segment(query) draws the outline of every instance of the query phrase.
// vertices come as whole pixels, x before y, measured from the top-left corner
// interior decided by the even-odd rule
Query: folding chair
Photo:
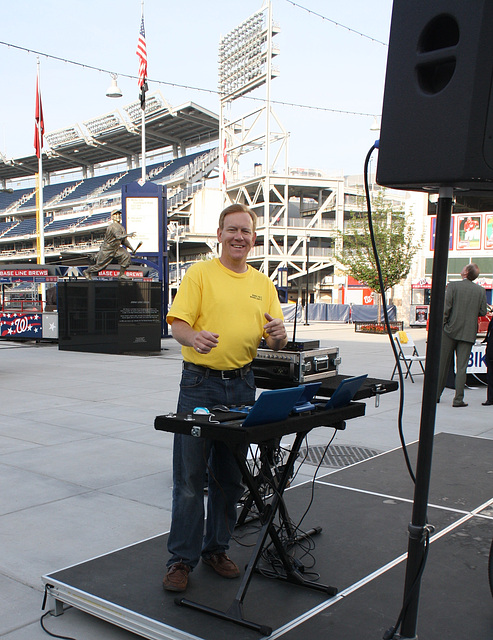
[[[406,370],[405,378],[410,377],[412,382],[415,383],[411,371],[411,367],[414,362],[418,362],[421,368],[421,373],[424,374],[425,370],[423,364],[426,360],[426,356],[420,356],[411,336],[404,331],[400,331],[395,334],[394,338],[398,352],[399,360],[405,364]],[[397,364],[396,362],[391,378],[393,379],[397,369]]]

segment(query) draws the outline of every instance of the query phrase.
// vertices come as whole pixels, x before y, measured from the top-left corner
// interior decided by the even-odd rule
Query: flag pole
[[[142,160],[141,162],[142,166],[142,174],[141,179],[144,184],[146,180],[146,153],[145,130],[145,101],[142,110],[142,129],[141,133],[142,137],[142,152],[141,150]],[[144,91],[143,87],[141,91]]]
[[[141,160],[142,174],[141,181],[143,185],[146,180],[146,155],[145,132],[145,94],[147,90],[147,60],[146,43],[144,21],[144,0],[141,0],[141,22],[137,50],[136,52],[139,59],[139,68],[138,85],[140,89],[140,99],[142,114],[141,133],[142,141]]]
[[[36,179],[37,185],[37,215],[38,247],[37,264],[44,264],[45,258],[44,229],[43,194],[43,179],[42,156],[43,134],[44,125],[41,100],[40,73],[40,62],[38,57],[37,62],[36,106],[36,125],[38,165],[38,175]]]

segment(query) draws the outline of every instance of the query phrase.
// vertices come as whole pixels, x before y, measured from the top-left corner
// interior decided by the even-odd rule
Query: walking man
[[[476,340],[478,327],[478,317],[485,315],[487,311],[486,293],[484,288],[474,283],[480,272],[477,264],[472,263],[465,266],[461,272],[462,280],[449,283],[446,290],[445,296],[444,319],[440,359],[437,402],[439,402],[446,383],[447,375],[455,353],[456,359],[455,388],[455,396],[453,400],[453,407],[464,407],[468,405],[464,401],[464,390],[466,382],[466,372],[472,347]]]

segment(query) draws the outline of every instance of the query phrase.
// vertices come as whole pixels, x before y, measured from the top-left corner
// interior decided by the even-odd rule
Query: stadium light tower
[[[274,195],[271,188],[274,166],[284,150],[284,163],[283,172],[287,176],[287,141],[289,135],[273,112],[271,105],[271,80],[280,74],[273,68],[272,59],[280,52],[273,44],[273,37],[281,31],[272,21],[272,1],[266,0],[259,11],[252,15],[220,40],[219,53],[218,85],[220,97],[220,173],[222,177],[223,203],[237,201],[237,196],[250,203],[256,213],[263,219],[264,261],[264,272],[269,273],[270,217],[271,213],[270,200]],[[252,202],[246,194],[238,195],[236,185],[243,180],[240,174],[240,162],[243,156],[252,152],[258,154],[263,153],[263,163],[255,162],[257,170],[254,180],[258,188],[254,188],[254,192],[266,194],[262,201]],[[230,115],[232,104],[240,98],[264,85],[266,87],[263,105],[248,113],[235,118]]]
[[[218,86],[220,97],[220,147],[223,152],[221,163],[224,196],[226,196],[226,181],[229,162],[229,175],[237,175],[240,156],[246,153],[263,149],[265,153],[265,169],[269,174],[270,162],[269,154],[271,144],[280,138],[271,134],[271,118],[270,89],[271,79],[279,75],[277,70],[272,67],[272,58],[280,52],[272,43],[272,36],[280,32],[279,28],[273,25],[271,2],[267,2],[262,9],[251,16],[221,39],[219,47],[219,61]],[[225,116],[226,108],[237,99],[266,84],[266,97],[262,108],[237,121],[228,121]],[[252,129],[263,120],[266,129],[259,134]],[[249,115],[254,125],[249,125],[248,120]],[[262,111],[265,115],[265,119],[261,117]]]

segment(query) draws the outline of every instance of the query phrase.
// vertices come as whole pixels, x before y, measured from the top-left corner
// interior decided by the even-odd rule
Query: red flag
[[[227,150],[226,137],[224,138],[223,151],[223,170],[222,181],[224,186],[226,187],[226,178],[227,158]]]
[[[37,77],[36,82],[36,95],[35,118],[35,127],[34,146],[37,158],[40,158],[41,151],[43,146],[44,122],[41,99],[41,95],[39,89],[39,77]]]

